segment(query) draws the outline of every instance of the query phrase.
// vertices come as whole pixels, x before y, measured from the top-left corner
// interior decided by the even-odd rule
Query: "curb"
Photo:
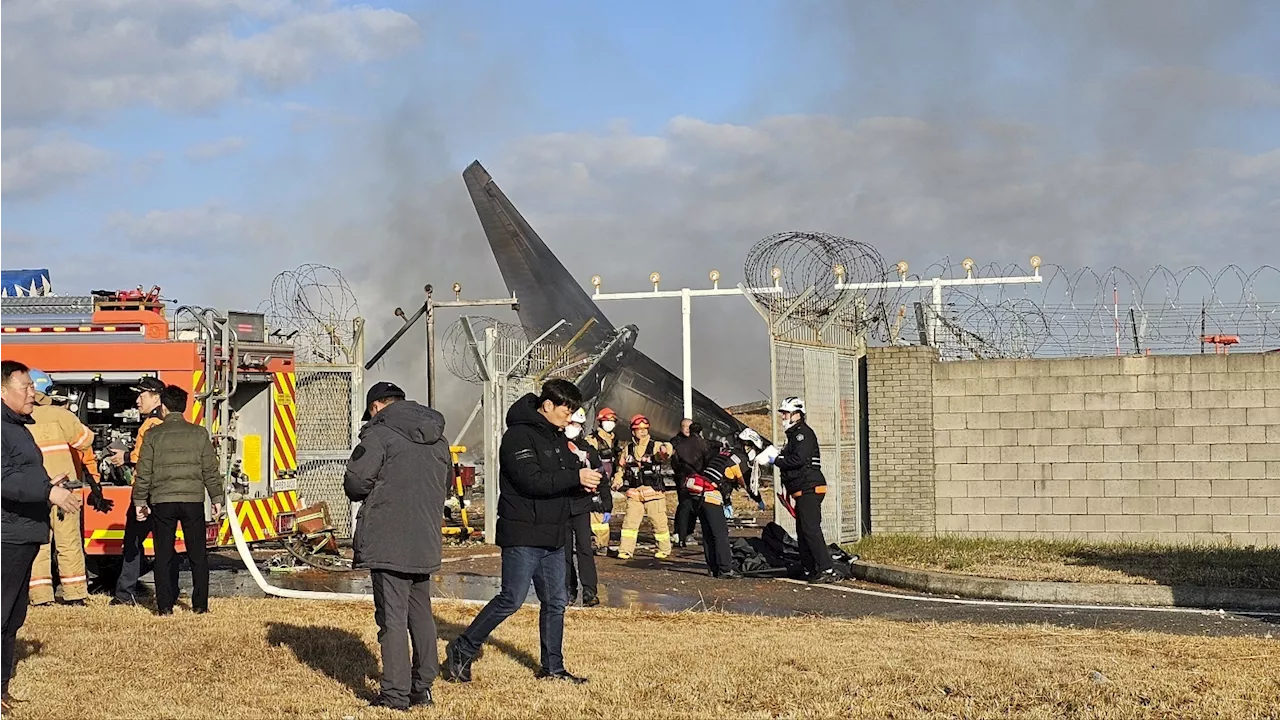
[[[1188,586],[1105,584],[1010,580],[904,568],[859,561],[853,565],[853,577],[869,582],[934,594],[959,596],[973,598],[1048,603],[1177,607],[1268,612],[1280,611],[1280,591],[1258,589]]]

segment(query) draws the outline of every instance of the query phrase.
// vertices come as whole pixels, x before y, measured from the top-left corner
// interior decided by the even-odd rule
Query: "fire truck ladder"
[[[231,459],[234,454],[235,431],[230,400],[237,388],[239,356],[238,338],[225,315],[212,308],[182,306],[175,311],[175,319],[185,314],[194,320],[201,328],[204,342],[203,361],[204,390],[195,392],[195,400],[202,402],[205,408],[203,421],[217,448],[220,472],[225,476],[229,472]]]

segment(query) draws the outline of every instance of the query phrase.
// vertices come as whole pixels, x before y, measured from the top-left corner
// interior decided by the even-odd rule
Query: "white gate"
[[[858,366],[860,356],[857,350],[804,344],[775,339],[772,350],[774,369],[773,408],[788,396],[802,397],[806,402],[807,420],[819,440],[823,473],[829,486],[823,505],[823,533],[828,542],[854,542],[862,536],[861,447],[860,443],[861,411]],[[775,521],[794,534],[794,519],[780,503],[775,506]],[[775,438],[781,443],[783,435],[775,414]],[[775,482],[776,492],[782,492],[781,482]]]

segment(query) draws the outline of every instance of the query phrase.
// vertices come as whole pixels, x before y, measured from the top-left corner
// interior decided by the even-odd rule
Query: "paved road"
[[[928,596],[864,583],[847,582],[848,591],[800,585],[773,579],[719,580],[707,577],[699,548],[678,549],[675,557],[663,563],[644,556],[630,561],[597,557],[603,603],[609,606],[668,611],[702,608],[769,616],[816,615],[849,618],[872,616],[913,622],[1042,623],[1065,627],[1155,631],[1197,635],[1280,635],[1280,617],[1194,612],[1156,612],[1145,610],[1091,610],[995,605],[953,604],[927,601]],[[439,582],[438,596],[486,600],[497,591],[501,563],[490,546],[450,549]],[[270,575],[268,581],[283,587],[350,592],[370,592],[367,575],[359,572],[339,574],[313,572],[290,575]],[[214,595],[259,595],[247,572],[232,570],[239,564],[228,559],[218,563],[213,584]],[[885,597],[859,593],[855,589],[909,596],[920,599]]]

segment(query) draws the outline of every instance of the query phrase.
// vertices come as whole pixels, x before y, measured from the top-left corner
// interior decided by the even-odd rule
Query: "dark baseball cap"
[[[148,376],[140,379],[131,389],[135,392],[141,393],[146,392],[160,393],[165,387],[165,383],[158,378]]]
[[[405,399],[406,395],[404,391],[395,384],[387,381],[381,381],[373,385],[367,393],[366,402],[366,409],[362,417],[362,421],[367,421],[371,418],[370,409],[372,404],[376,401],[392,398]]]

